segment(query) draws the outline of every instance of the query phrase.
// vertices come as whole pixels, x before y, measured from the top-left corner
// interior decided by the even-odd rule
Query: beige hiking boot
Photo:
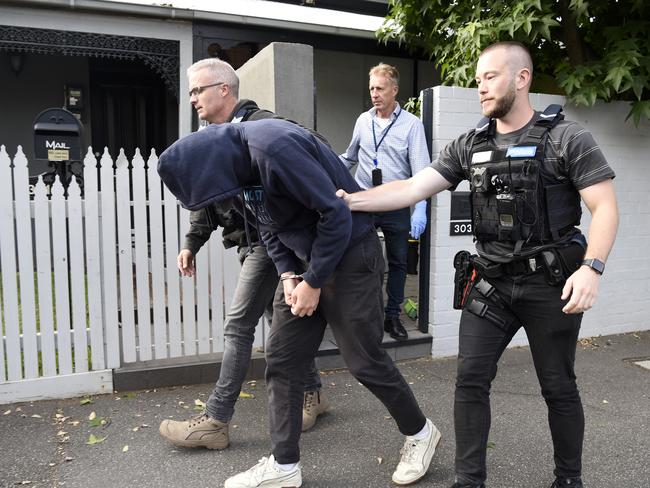
[[[189,448],[204,447],[210,449],[220,450],[228,447],[229,441],[228,424],[211,418],[207,414],[203,413],[186,421],[177,421],[166,419],[161,422],[159,429],[161,435],[170,442],[176,446]]]
[[[328,403],[324,398],[319,390],[315,391],[305,392],[304,396],[302,426],[302,431],[305,432],[313,427],[319,415],[327,411],[329,407]]]

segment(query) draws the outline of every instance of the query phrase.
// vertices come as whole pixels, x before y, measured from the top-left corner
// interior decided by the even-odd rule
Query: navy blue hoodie
[[[275,262],[278,272],[299,271],[303,268],[302,262],[307,262],[309,266],[303,277],[313,288],[321,288],[336,268],[346,250],[357,243],[373,228],[371,214],[351,213],[345,203],[334,195],[337,188],[341,188],[350,194],[361,189],[333,151],[303,128],[284,120],[269,119],[237,124],[212,125],[177,141],[160,156],[158,171],[164,183],[186,208],[195,210],[237,195],[243,195],[248,212],[252,212],[259,223],[269,255]]]

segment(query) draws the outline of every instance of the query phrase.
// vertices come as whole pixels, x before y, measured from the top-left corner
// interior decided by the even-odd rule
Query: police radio
[[[510,182],[507,178],[504,180],[497,175],[493,175],[491,182],[496,191],[497,209],[500,227],[508,229],[512,229],[514,227],[516,210],[515,205],[515,196],[512,192]]]

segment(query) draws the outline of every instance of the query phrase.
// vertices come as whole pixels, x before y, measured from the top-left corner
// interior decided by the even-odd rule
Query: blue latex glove
[[[415,239],[419,239],[420,235],[424,232],[427,222],[426,212],[427,204],[426,199],[417,203],[411,216],[411,228],[410,235]]]

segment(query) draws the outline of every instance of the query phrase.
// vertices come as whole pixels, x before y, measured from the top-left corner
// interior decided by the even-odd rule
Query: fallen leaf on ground
[[[79,401],[80,405],[86,405],[94,403],[91,397],[85,397],[81,400]]]
[[[205,403],[199,399],[195,399],[194,402],[195,406],[204,407],[205,407]]]
[[[10,409],[8,410],[6,410],[3,414],[3,415],[7,415],[11,413],[13,411]]]
[[[129,450],[129,446],[127,445],[126,445],[122,448],[122,452],[127,452]]]
[[[101,443],[107,438],[107,436],[100,438],[96,437],[94,434],[90,434],[88,439],[86,443],[88,445],[93,445]]]
[[[377,457],[377,460],[378,464],[382,464],[383,460],[381,457]]]
[[[37,414],[34,414],[30,416],[33,418],[42,418],[41,415]]]
[[[104,418],[100,417],[93,417],[95,418],[89,420],[88,423],[89,427],[97,427],[106,424],[106,420]]]
[[[92,420],[96,418],[96,413],[97,412],[93,411],[89,414],[88,419],[88,420]]]
[[[242,391],[241,391],[239,395],[239,398],[254,398],[256,397],[252,394]]]
[[[137,426],[133,428],[132,429],[133,432],[137,432],[139,429],[139,427]]]

